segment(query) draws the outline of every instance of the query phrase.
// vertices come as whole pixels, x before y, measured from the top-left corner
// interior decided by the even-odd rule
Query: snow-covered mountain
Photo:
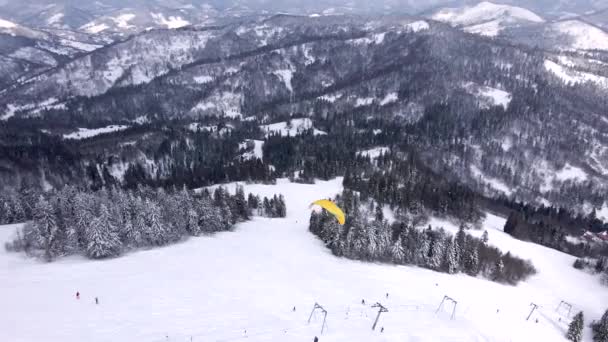
[[[497,36],[501,31],[507,27],[511,27],[544,22],[545,20],[533,12],[523,8],[505,5],[500,5],[489,2],[482,2],[476,5],[457,8],[447,8],[439,10],[431,16],[432,19],[448,23],[454,26],[463,28],[465,31],[486,36]]]

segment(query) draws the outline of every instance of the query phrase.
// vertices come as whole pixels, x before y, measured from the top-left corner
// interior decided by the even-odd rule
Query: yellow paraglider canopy
[[[345,215],[343,211],[333,202],[329,200],[317,200],[310,205],[318,205],[320,206],[329,212],[334,215],[338,222],[342,225],[345,223]]]

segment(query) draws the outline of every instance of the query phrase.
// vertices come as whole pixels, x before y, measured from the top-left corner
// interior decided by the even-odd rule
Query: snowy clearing
[[[166,19],[163,13],[151,13],[152,18],[153,17],[157,24],[162,25],[169,29],[174,29],[186,26],[190,24],[190,22],[184,19],[179,16],[170,16]]]
[[[390,93],[389,93],[380,101],[380,105],[382,106],[398,101],[398,94],[394,92]]]
[[[6,20],[0,19],[0,28],[13,28],[17,26],[15,23],[11,22]]]
[[[331,197],[341,190],[341,179],[309,185],[279,180],[277,185],[244,185],[246,192],[267,196],[283,193],[287,203],[287,217],[283,219],[257,218],[237,226],[235,231],[191,239],[169,247],[138,251],[116,259],[92,261],[77,257],[65,258],[50,264],[0,250],[0,300],[5,308],[0,338],[6,341],[92,342],[111,341],[240,341],[309,342],[317,335],[322,342],[483,341],[563,341],[568,318],[553,311],[561,299],[572,303],[575,310],[584,310],[587,320],[597,319],[608,302],[608,294],[595,277],[572,268],[573,257],[537,245],[515,240],[501,231],[505,220],[489,214],[483,225],[488,231],[490,243],[522,257],[532,259],[540,273],[515,288],[464,275],[448,275],[414,267],[358,262],[335,257],[308,231],[309,205],[313,200]],[[450,320],[451,307],[434,314],[444,294],[458,299],[455,320]],[[310,324],[306,323],[315,301],[327,309],[327,330],[321,335],[322,314],[316,312]],[[381,315],[376,332],[370,329],[377,311],[370,306],[379,301],[390,310]],[[7,241],[19,225],[0,226],[0,243]],[[453,231],[455,226],[446,221],[435,219],[431,222]],[[529,320],[525,320],[530,310],[530,301],[541,306]],[[80,301],[73,298],[77,290],[81,293]],[[100,305],[94,305],[94,297],[99,297]],[[233,182],[228,187],[233,192],[235,187]],[[483,231],[471,231],[476,236]]]
[[[289,69],[281,69],[283,70],[278,70],[274,71],[274,74],[280,78],[289,92],[293,92],[292,84],[291,81],[293,77],[293,71]]]
[[[251,147],[250,149],[241,155],[245,159],[255,159],[257,158],[261,160],[263,159],[263,149],[264,141],[260,140],[246,140],[246,141],[240,144],[239,143],[239,148],[242,149],[247,149],[253,144],[252,149]]]
[[[291,119],[289,123],[287,122],[280,122],[267,125],[261,125],[260,128],[262,131],[266,133],[266,136],[270,135],[271,133],[278,134],[282,136],[295,136],[302,133],[307,130],[313,129],[313,135],[324,135],[327,133],[314,128],[311,118],[298,118],[296,119]]]
[[[194,82],[198,84],[203,84],[208,83],[213,81],[215,79],[211,76],[205,75],[201,76],[197,76],[193,77]]]
[[[121,131],[129,128],[129,126],[123,125],[112,125],[104,127],[93,129],[83,128],[79,128],[78,131],[63,135],[63,139],[74,139],[76,140],[90,138],[99,135],[114,132]]]
[[[512,99],[512,95],[508,92],[503,90],[486,86],[480,86],[474,83],[470,82],[464,84],[463,87],[471,94],[477,97],[479,101],[479,105],[483,108],[487,108],[491,106],[502,106],[506,110]]]
[[[473,175],[476,179],[489,186],[493,189],[502,192],[508,196],[512,195],[512,190],[503,182],[499,179],[488,177],[475,165],[471,165],[470,169]]]
[[[421,21],[416,21],[405,25],[405,28],[413,32],[418,32],[422,31],[427,30],[431,27],[430,26],[427,21],[419,20]]]
[[[555,173],[555,178],[560,181],[571,180],[583,181],[587,180],[588,176],[586,172],[581,168],[566,164],[562,169]]]
[[[360,151],[357,152],[357,155],[365,157],[369,157],[371,159],[375,159],[382,155],[389,153],[391,151],[389,147],[376,147],[371,149]]]
[[[84,26],[80,28],[84,30],[87,32],[92,34],[96,34],[108,29],[110,27],[104,23],[97,24],[93,23],[89,23],[91,24],[87,24]]]

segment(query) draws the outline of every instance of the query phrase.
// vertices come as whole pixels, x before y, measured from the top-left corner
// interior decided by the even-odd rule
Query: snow
[[[608,88],[608,78],[584,72],[575,71],[567,68],[550,60],[545,60],[544,65],[545,69],[547,70],[569,85],[573,85],[590,82],[595,84],[601,87]]]
[[[390,148],[388,147],[376,147],[367,150],[359,151],[358,150],[357,155],[365,157],[369,157],[371,159],[375,159],[382,155],[389,153],[390,153]]]
[[[418,32],[430,29],[430,25],[426,21],[420,20],[405,25],[406,29],[413,32]]]
[[[246,141],[240,144],[239,143],[239,148],[242,149],[247,149],[249,146],[249,144],[253,143],[253,148],[242,154],[243,159],[253,159],[257,158],[261,160],[262,158],[263,160],[263,149],[264,141],[260,140],[246,140]]]
[[[383,43],[386,35],[386,31],[382,33],[378,33],[374,34],[369,37],[360,38],[349,40],[347,41],[355,45],[365,45],[374,44],[378,45]]]
[[[380,105],[383,106],[397,101],[398,99],[398,94],[394,92],[390,93],[389,93],[380,101]]]
[[[339,93],[331,95],[324,95],[317,98],[323,100],[333,103],[338,99],[342,97],[343,95]]]
[[[366,98],[357,98],[355,103],[355,107],[367,106],[372,104],[375,98],[369,97]]]
[[[512,97],[510,93],[503,90],[498,89],[489,87],[481,87],[479,94],[484,97],[489,98],[494,105],[503,106],[506,110],[511,101]]]
[[[193,79],[195,83],[199,84],[203,84],[208,83],[213,81],[214,79],[213,77],[206,75],[202,75],[204,76],[195,76]]]
[[[569,20],[554,24],[556,30],[571,37],[573,41],[570,45],[573,49],[592,50],[608,50],[608,33],[598,28],[586,23],[576,20]]]
[[[555,178],[561,181],[572,180],[583,181],[587,180],[588,176],[586,172],[580,168],[573,166],[567,163],[562,169],[555,173]]]
[[[190,24],[187,20],[183,19],[179,16],[170,16],[166,19],[163,13],[151,13],[152,16],[159,25],[161,25],[165,26],[170,29],[174,29],[186,26]]]
[[[95,24],[96,23],[91,23],[82,27],[85,31],[92,34],[96,34],[108,29],[109,28],[107,24],[103,23]]]
[[[282,70],[277,70],[273,72],[276,75],[280,78],[285,85],[289,92],[292,93],[293,91],[292,85],[291,81],[293,76],[293,71],[289,69],[280,69]]]
[[[70,47],[84,51],[89,52],[93,51],[103,46],[99,45],[86,43],[75,41],[65,39],[61,39],[60,41],[62,45]]]
[[[105,127],[92,129],[82,128],[78,128],[78,131],[63,135],[63,139],[74,139],[76,140],[90,138],[101,134],[105,134],[113,132],[121,131],[129,128],[129,126],[123,125],[111,125]]]
[[[498,20],[493,20],[491,21],[482,23],[477,25],[469,26],[464,29],[467,32],[484,36],[491,37],[495,37],[499,35],[503,28],[502,23]]]
[[[52,25],[57,24],[63,19],[64,15],[63,13],[56,13],[47,19],[47,23],[48,25]]]
[[[464,84],[464,88],[470,93],[476,96],[480,100],[480,104],[483,108],[487,108],[490,106],[502,106],[506,110],[512,99],[512,95],[508,92],[503,90],[491,87],[485,86],[479,86],[474,83],[470,82]]]
[[[129,21],[135,18],[135,14],[129,13],[125,13],[127,14],[122,14],[117,17],[111,19],[116,23],[118,27],[123,29],[127,29],[135,27],[135,26],[128,24]]]
[[[325,135],[326,133],[317,129],[313,127],[313,123],[311,119],[307,118],[298,118],[294,119],[291,119],[290,122],[291,127],[288,127],[288,122],[280,122],[267,125],[261,125],[260,128],[262,131],[266,133],[266,136],[270,135],[271,133],[278,134],[282,136],[295,136],[307,130],[313,128],[313,135]]]
[[[6,20],[0,19],[0,28],[15,28],[17,25],[14,23]]]
[[[242,94],[240,94],[229,92],[216,92],[206,99],[200,102],[195,107],[191,108],[191,112],[200,114],[202,113],[222,115],[232,118],[238,118],[242,117],[241,108]]]
[[[1,314],[3,340],[10,341],[90,342],[121,341],[181,342],[186,341],[239,341],[298,342],[310,341],[321,332],[322,315],[314,314],[310,324],[306,323],[315,301],[327,309],[327,329],[319,340],[324,342],[471,341],[565,341],[566,317],[560,323],[555,308],[562,299],[573,304],[575,310],[584,310],[588,322],[599,318],[608,300],[608,293],[594,276],[571,268],[574,257],[534,244],[513,239],[502,231],[505,219],[488,214],[482,226],[488,231],[490,244],[532,261],[540,272],[519,286],[508,286],[464,275],[449,275],[415,267],[359,262],[333,256],[308,230],[309,204],[316,199],[332,197],[341,190],[341,178],[314,184],[299,184],[280,179],[276,185],[243,184],[246,192],[266,196],[283,193],[287,204],[287,217],[282,219],[255,218],[236,227],[235,231],[194,238],[168,247],[137,251],[116,259],[92,261],[77,257],[64,258],[52,263],[43,263],[0,249],[0,301],[5,309]],[[434,313],[444,294],[458,300],[455,320],[450,320],[448,310]],[[376,332],[370,329],[377,312],[370,304],[381,302],[389,311],[381,315]],[[0,245],[8,240],[19,225],[0,226]],[[530,301],[540,305],[539,310],[526,322]],[[76,291],[81,293],[80,301],[73,298]],[[100,305],[94,305],[94,297],[99,297]],[[233,182],[227,186],[233,192],[235,187]],[[470,231],[475,235],[481,235],[482,231]]]
[[[495,4],[490,2],[482,2],[474,6],[461,8],[448,8],[440,10],[432,16],[433,20],[448,22],[454,25],[468,25],[477,24],[490,21],[497,19],[516,19],[538,23],[544,22],[544,19],[529,10],[519,7]]]
[[[488,177],[475,165],[471,165],[470,169],[474,177],[478,180],[495,190],[502,192],[508,196],[512,194],[512,190],[503,182],[499,179]]]

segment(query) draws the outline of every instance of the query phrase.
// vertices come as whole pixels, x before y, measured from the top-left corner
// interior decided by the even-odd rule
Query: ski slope
[[[237,226],[235,231],[204,237],[192,238],[180,244],[135,252],[112,260],[92,261],[77,257],[65,258],[50,264],[40,262],[0,250],[0,340],[15,342],[146,341],[150,342],[197,341],[312,341],[316,334],[322,342],[418,341],[563,341],[567,322],[553,311],[562,299],[585,311],[586,320],[598,318],[608,302],[608,293],[595,278],[571,267],[572,257],[535,245],[512,239],[500,231],[505,219],[489,215],[484,225],[489,232],[491,243],[526,258],[532,258],[540,273],[515,288],[463,275],[449,275],[412,267],[364,263],[335,257],[308,231],[309,205],[313,200],[329,197],[341,191],[341,178],[327,182],[319,181],[314,185],[290,183],[282,179],[275,185],[245,185],[245,191],[265,196],[283,193],[287,203],[287,217],[283,219],[257,218]],[[458,300],[455,320],[450,320],[451,308],[434,313],[444,294]],[[323,317],[317,312],[309,325],[305,324],[316,301],[328,311],[326,332],[319,336]],[[377,310],[370,306],[378,300],[390,311],[381,315],[376,332],[371,329]],[[19,225],[0,226],[0,242],[7,241]],[[527,322],[530,301],[541,306]],[[449,222],[434,219],[432,223],[455,229]],[[81,300],[75,299],[75,291],[80,291]],[[94,304],[94,297],[99,297],[100,305]]]

